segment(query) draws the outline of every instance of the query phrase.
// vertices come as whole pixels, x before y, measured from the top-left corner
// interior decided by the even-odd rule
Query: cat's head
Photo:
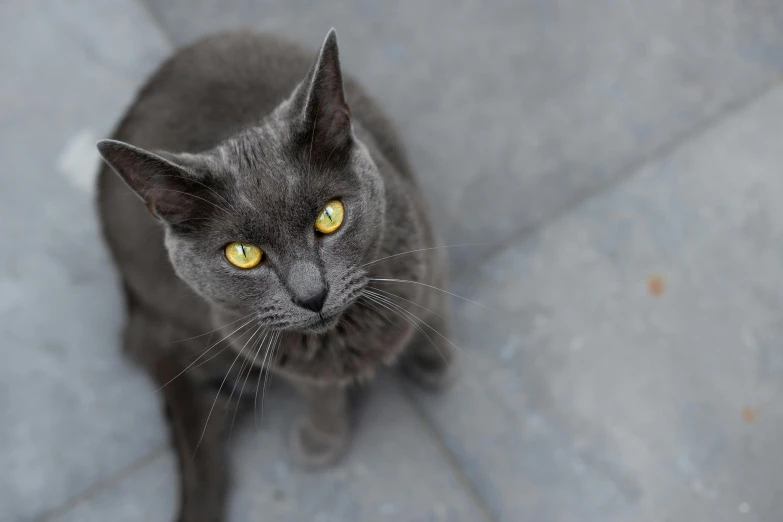
[[[97,144],[102,157],[144,201],[149,209],[165,225],[165,242],[174,271],[202,297],[228,310],[255,315],[263,325],[278,329],[322,332],[334,326],[342,312],[356,300],[367,282],[362,265],[377,248],[382,234],[385,209],[384,187],[379,173],[365,146],[353,134],[350,110],[345,101],[335,33],[332,29],[327,36],[310,71],[288,99],[256,125],[210,150],[194,154],[162,151],[149,152],[119,141],[105,140]]]

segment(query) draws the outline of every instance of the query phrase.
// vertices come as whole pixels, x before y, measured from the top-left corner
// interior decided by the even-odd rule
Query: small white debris
[[[91,196],[95,189],[95,182],[100,162],[100,158],[95,145],[97,140],[93,131],[89,129],[83,129],[69,139],[57,159],[56,168],[70,183],[80,190]]]
[[[751,511],[749,510],[751,509],[749,504],[745,502],[742,502],[738,507],[738,509],[739,513],[743,514],[747,514]]]

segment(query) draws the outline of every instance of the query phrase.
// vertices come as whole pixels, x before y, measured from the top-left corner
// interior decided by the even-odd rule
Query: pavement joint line
[[[726,102],[715,111],[673,137],[620,167],[605,181],[584,190],[550,214],[546,214],[506,236],[494,246],[479,260],[462,264],[450,279],[455,283],[469,277],[470,273],[488,264],[514,245],[522,243],[532,236],[580,208],[586,203],[633,179],[648,166],[671,155],[704,136],[711,130],[723,124],[737,114],[764,98],[783,82],[783,77],[779,73],[773,79],[747,94]]]
[[[162,444],[128,464],[69,499],[59,506],[44,514],[35,519],[34,522],[52,522],[66,514],[81,504],[91,499],[112,486],[117,484],[137,471],[165,455],[169,446],[168,444]]]

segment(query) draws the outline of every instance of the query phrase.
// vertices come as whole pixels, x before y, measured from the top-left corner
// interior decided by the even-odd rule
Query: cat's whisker
[[[243,356],[241,365],[238,371],[238,374],[231,388],[231,392],[228,400],[224,407],[226,411],[230,405],[230,402],[233,397],[233,395],[237,389],[244,373],[245,368],[249,363],[250,358],[249,355],[253,352],[252,347],[247,357]]]
[[[184,339],[163,344],[156,346],[156,349],[171,345],[189,341],[217,332],[221,330],[253,315],[256,312],[252,312],[240,318],[207,332],[191,337]],[[245,324],[249,324],[252,320],[247,323]]]
[[[273,343],[274,339],[274,334],[273,337],[270,341],[265,350],[265,353],[261,363],[258,377],[257,382],[254,400],[254,405],[253,409],[254,413],[254,424],[257,432],[258,430],[258,393],[261,386],[262,379],[265,375],[266,371],[264,367],[264,364],[267,358]]]
[[[271,373],[271,368],[274,363],[274,360],[279,349],[280,345],[281,332],[279,332],[274,340],[274,345],[269,361],[269,367],[266,376],[265,376],[261,399],[261,422],[263,422],[264,408],[264,399],[267,388],[268,383],[270,379]]]
[[[224,378],[222,381],[206,419],[204,428],[194,451],[193,458],[194,458],[207,430],[210,418],[213,412],[223,386],[228,378],[233,367],[239,358],[243,353],[247,345],[247,341],[239,352],[238,352],[231,365],[228,369]],[[251,336],[248,342],[261,330],[262,326],[260,324]]]
[[[487,306],[483,304],[464,297],[445,290],[422,282],[416,281],[399,279],[387,278],[369,278],[370,281],[387,282],[406,283],[419,285],[442,292],[449,295],[471,303],[486,309],[489,310],[493,310]]]
[[[468,353],[458,346],[439,331],[433,327],[428,323],[424,321],[419,317],[411,312],[402,308],[399,304],[395,303],[388,298],[375,294],[374,296],[387,302],[391,305],[409,315],[414,317],[418,321],[426,326],[435,333],[442,338],[452,346],[458,350],[465,355],[468,359],[472,361],[472,358],[468,354]]]
[[[243,393],[249,377],[253,370],[257,356],[258,356],[269,333],[269,330],[264,330],[264,333],[258,344],[252,361],[248,369],[247,374],[244,381],[241,389],[239,393],[239,399],[241,399]],[[237,406],[234,411],[229,432],[229,442],[231,439],[232,433],[236,418],[237,413],[239,409]],[[240,375],[241,378],[241,372]]]
[[[224,223],[228,226],[232,226],[229,220],[225,219],[225,217],[221,215],[217,215],[209,217],[201,217],[189,218],[178,220],[172,220],[168,222],[172,225],[177,225],[189,222],[198,221],[216,221]],[[140,245],[144,245],[151,239],[155,237],[159,237],[160,233],[160,229],[153,229],[146,233],[140,241]]]
[[[235,379],[227,402],[225,408],[227,410],[232,398],[238,387],[243,375],[245,367],[249,364],[249,356],[253,351],[252,346],[249,351],[246,357],[243,352],[247,346],[251,346],[251,342],[259,331],[264,331],[263,326],[259,324],[259,328],[257,328],[246,342],[240,351],[243,355],[242,359],[242,363],[238,372],[237,378]]]
[[[373,305],[368,296],[363,295],[359,297],[366,299],[368,303],[357,302],[357,303],[367,307],[376,313],[390,324],[396,328],[400,333],[401,331],[397,325]]]
[[[231,341],[228,345],[222,348],[208,358],[200,362],[195,366],[188,371],[193,371],[206,364],[210,361],[221,355],[225,351],[234,345],[235,341]],[[248,332],[244,332],[246,333],[241,335],[237,340],[238,340]]]
[[[337,149],[342,146],[350,134],[346,133],[345,133],[331,151],[329,155],[327,157],[325,163],[326,164],[328,165],[329,160]]]
[[[311,140],[308,157],[308,171],[312,172],[311,165],[311,160],[314,141],[314,137],[317,124],[318,115],[320,110],[320,100],[316,107],[316,111],[314,119],[313,126],[311,134]],[[308,178],[309,180],[309,175]]]
[[[458,346],[439,331],[435,328],[412,312],[406,310],[401,306],[399,304],[395,303],[388,298],[375,294],[375,297],[382,299],[386,301],[390,304],[396,308],[413,317],[421,323],[428,327],[431,330],[446,341],[452,346],[464,354],[468,359],[472,361],[472,359],[467,352]]]
[[[473,246],[491,246],[496,245],[496,243],[488,242],[479,242],[477,243],[466,243],[432,247],[416,249],[383,257],[364,264],[362,267],[367,267],[385,260],[418,252],[442,249],[451,248]]]
[[[399,316],[408,321],[412,325],[416,328],[424,335],[425,335],[436,350],[444,360],[444,361],[449,362],[445,356],[438,347],[434,341],[418,324],[409,317],[397,310],[384,303],[376,297],[372,296],[368,296],[367,298],[374,301],[379,305],[395,313]]]
[[[225,408],[227,409],[234,392],[238,386],[244,372],[245,367],[249,365],[248,372],[248,377],[252,369],[252,365],[251,361],[249,357],[245,357],[239,371],[238,376],[231,393],[229,397],[229,400]],[[264,341],[268,333],[268,330],[264,329],[258,346],[259,351],[261,345]],[[244,388],[244,384],[241,392],[240,390],[239,398]],[[255,361],[255,356],[252,360]],[[245,381],[246,383],[247,377]]]
[[[213,216],[208,218],[189,218],[175,221],[175,220],[170,221],[170,224],[175,225],[187,222],[194,221],[220,221],[226,224],[229,224],[228,220],[222,219],[222,216]],[[145,246],[150,239],[155,238],[160,236],[160,229],[152,229],[152,230],[143,235],[139,242],[139,246]]]
[[[228,216],[232,216],[231,212],[213,202],[199,196],[184,191],[180,191],[172,189],[157,188],[157,187],[150,190],[150,192],[155,191],[161,191],[178,193],[198,199],[207,203],[225,212]]]
[[[178,220],[172,220],[168,222],[172,225],[179,225],[185,223],[196,221],[219,222],[227,226],[232,226],[228,219],[223,216],[218,214],[208,217],[193,218],[189,218]]]
[[[167,189],[156,187],[148,188],[157,177],[171,177],[179,180],[178,176],[173,175],[157,174],[147,179],[143,186],[140,186],[139,193],[144,199],[147,199],[147,193],[154,191],[165,191],[179,193],[199,199],[220,209],[230,216],[231,215],[227,210],[208,200],[184,191],[179,191],[172,189]],[[220,197],[222,197],[209,187],[200,182],[191,179],[190,181],[195,181],[213,192]]]
[[[204,183],[198,180],[189,177],[187,182],[198,184],[210,191],[228,205],[234,212],[238,212],[237,208],[227,199],[211,187]],[[179,179],[177,176],[170,174],[156,174],[150,178],[150,180],[147,184],[151,183],[155,178],[164,177],[169,177]]]
[[[396,294],[384,290],[376,287],[367,287],[372,289],[377,292],[380,292],[394,298],[400,299],[423,309],[429,312],[438,317],[443,318],[443,316],[432,310],[426,307],[408,299],[402,297]]]
[[[256,389],[254,401],[254,420],[257,431],[258,427],[258,416],[257,412],[258,402],[258,394],[261,383],[261,378],[262,376],[266,377],[264,369],[268,357],[276,339],[278,332],[274,332],[272,337],[265,351],[264,357],[261,362],[259,376]]]
[[[203,357],[216,346],[230,337],[240,330],[244,328],[255,320],[254,318],[248,321],[206,349],[184,369],[167,382],[158,388],[155,392],[158,392],[186,372]],[[227,347],[224,348],[204,362],[207,362],[224,351]],[[240,338],[245,335],[246,332],[240,335]]]

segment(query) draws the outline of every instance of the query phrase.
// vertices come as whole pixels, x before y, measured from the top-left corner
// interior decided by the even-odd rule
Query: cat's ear
[[[311,147],[323,148],[328,153],[336,148],[349,145],[352,140],[352,127],[350,110],[346,102],[335,29],[331,28],[328,33],[307,76],[295,94],[295,105],[299,111],[303,129],[309,136]]]
[[[145,203],[154,216],[172,225],[177,225],[199,213],[209,210],[209,193],[204,194],[206,188],[203,183],[196,180],[185,164],[184,160],[175,155],[166,154],[169,158],[157,153],[153,153],[123,142],[114,140],[101,140],[97,144],[98,151],[104,160]]]

